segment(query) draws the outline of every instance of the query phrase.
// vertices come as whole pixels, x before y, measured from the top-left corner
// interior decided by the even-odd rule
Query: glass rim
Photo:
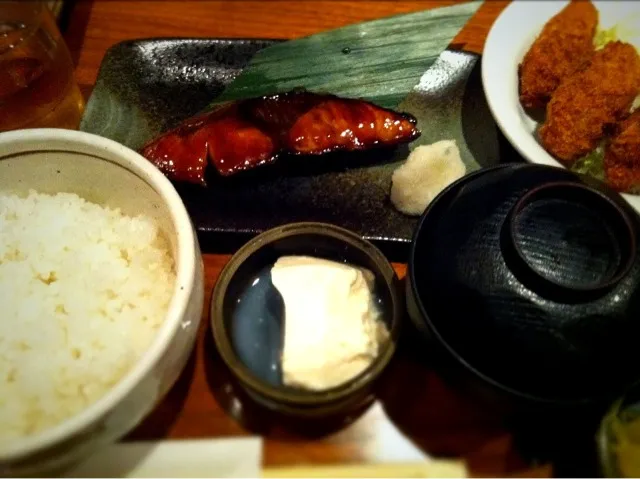
[[[638,384],[631,387],[621,396],[612,403],[603,417],[600,422],[595,436],[597,448],[597,453],[600,471],[603,477],[621,477],[620,463],[616,451],[617,439],[621,438],[620,434],[627,435],[622,431],[619,430],[614,436],[614,426],[616,423],[620,425],[628,424],[628,418],[623,417],[624,413],[634,409],[634,405],[640,404],[640,400],[633,392],[637,390]],[[640,417],[640,411],[635,410],[639,414],[629,422],[637,421]],[[639,444],[635,440],[633,444]]]
[[[602,419],[599,425],[596,435],[597,453],[600,472],[604,478],[613,477],[618,477],[618,470],[615,452],[613,447],[614,439],[612,436],[611,423],[615,418],[619,411],[619,407],[622,401],[620,398],[612,406]]]
[[[0,59],[10,54],[13,49],[29,40],[43,23],[48,15],[52,17],[52,14],[45,0],[29,0],[26,2],[23,0],[1,0],[2,7],[23,6],[27,3],[33,7],[31,11],[25,10],[25,13],[28,13],[23,20],[9,20],[24,25],[24,35],[20,36],[15,43],[11,43],[5,50],[0,50]],[[7,21],[0,16],[0,24]],[[58,28],[54,20],[54,26],[58,33]],[[2,9],[0,10],[1,15]]]

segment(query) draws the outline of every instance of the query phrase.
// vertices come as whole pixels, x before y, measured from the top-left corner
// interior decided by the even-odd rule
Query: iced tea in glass
[[[84,102],[74,77],[73,64],[68,50],[57,27],[53,16],[44,2],[30,0],[22,1],[0,1],[0,131],[43,127],[77,129],[84,109]]]

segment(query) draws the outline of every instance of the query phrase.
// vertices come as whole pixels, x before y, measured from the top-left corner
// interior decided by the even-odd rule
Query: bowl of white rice
[[[135,152],[108,139],[77,131],[40,129],[0,133],[0,355],[0,476],[48,475],[75,463],[133,429],[170,389],[184,367],[193,348],[203,306],[203,274],[201,254],[190,218],[174,187],[155,167]]]

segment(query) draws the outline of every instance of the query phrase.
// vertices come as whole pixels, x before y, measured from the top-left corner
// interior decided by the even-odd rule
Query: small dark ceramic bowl
[[[415,232],[408,266],[407,297],[409,316],[445,364],[444,370],[487,399],[506,405],[596,410],[605,407],[640,376],[640,363],[636,362],[637,340],[640,336],[640,261],[637,253],[640,224],[638,216],[622,197],[600,182],[558,168],[527,164],[512,164],[479,171],[456,182],[438,196],[423,215]]]
[[[274,228],[256,237],[240,249],[224,268],[214,290],[211,307],[212,331],[216,346],[223,360],[250,397],[262,405],[283,414],[313,418],[337,415],[358,407],[371,397],[373,385],[394,355],[403,310],[397,277],[391,265],[377,248],[354,233],[329,224],[317,223],[297,223]],[[277,259],[284,255],[305,255],[345,262],[371,270],[375,276],[375,293],[382,311],[382,317],[390,333],[390,339],[371,366],[359,376],[335,388],[317,392],[285,386],[282,381],[280,367],[283,333],[283,305],[281,297],[271,282],[269,271]]]

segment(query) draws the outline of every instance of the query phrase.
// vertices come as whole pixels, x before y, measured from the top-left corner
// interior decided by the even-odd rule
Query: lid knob
[[[636,251],[636,240],[634,227],[628,214],[603,193],[584,184],[572,182],[552,182],[532,189],[520,198],[509,213],[503,226],[502,241],[502,251],[511,270],[527,287],[542,295],[559,294],[569,299],[570,295],[603,292],[615,285],[627,274],[635,259]]]

